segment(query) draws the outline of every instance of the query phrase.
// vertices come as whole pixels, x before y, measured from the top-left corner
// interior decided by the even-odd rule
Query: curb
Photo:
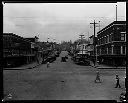
[[[121,67],[119,68],[113,67],[100,67],[96,69],[117,69],[115,70],[119,69],[117,70],[123,70],[127,68],[123,67],[125,68]]]
[[[127,68],[125,67],[106,67],[94,66],[92,65],[90,66],[98,69],[117,69],[122,70],[123,68],[123,70]]]
[[[42,64],[38,64],[31,67],[21,68],[3,68],[3,70],[21,70],[32,69]]]

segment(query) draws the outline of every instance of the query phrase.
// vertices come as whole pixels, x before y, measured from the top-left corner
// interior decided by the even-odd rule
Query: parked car
[[[56,56],[53,54],[49,56],[48,55],[47,62],[51,62],[50,63],[56,60]]]
[[[77,64],[82,65],[86,65],[86,66],[90,65],[90,61],[85,57],[83,57],[79,55],[78,55],[74,57],[74,62]]]
[[[119,101],[123,101],[121,102],[126,101],[126,91],[123,91],[120,95],[119,99],[121,100]]]

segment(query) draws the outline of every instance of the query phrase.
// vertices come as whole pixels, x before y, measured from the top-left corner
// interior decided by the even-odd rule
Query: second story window
[[[109,34],[109,42],[111,42],[112,38],[111,34],[110,36]]]
[[[107,43],[106,42],[106,37],[104,37],[103,40],[103,44]]]
[[[107,42],[108,38],[106,35],[106,37],[106,43],[109,43]]]
[[[121,33],[121,41],[125,41],[125,33]]]

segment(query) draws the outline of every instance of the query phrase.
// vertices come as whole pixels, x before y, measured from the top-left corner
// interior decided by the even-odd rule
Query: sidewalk
[[[99,69],[126,69],[126,67],[124,66],[114,67],[116,66],[111,66],[103,64],[96,64],[94,67],[93,63],[91,66],[96,68]]]
[[[31,69],[36,67],[40,65],[41,64],[39,64],[36,62],[31,62],[33,63],[23,65],[19,67],[11,68],[3,68],[3,70],[18,70]]]

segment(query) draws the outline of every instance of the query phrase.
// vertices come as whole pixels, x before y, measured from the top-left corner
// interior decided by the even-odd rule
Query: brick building
[[[115,21],[113,22],[98,32],[97,35],[98,42],[97,43],[97,55],[100,63],[109,64],[109,65],[118,66],[125,65],[126,63],[126,21]]]
[[[35,45],[35,43],[30,41],[30,40],[24,38],[15,34],[11,33],[3,33],[3,61],[4,59],[3,64],[3,66],[6,67],[13,67],[29,63],[35,61],[36,61],[36,52],[39,50],[34,47]]]

